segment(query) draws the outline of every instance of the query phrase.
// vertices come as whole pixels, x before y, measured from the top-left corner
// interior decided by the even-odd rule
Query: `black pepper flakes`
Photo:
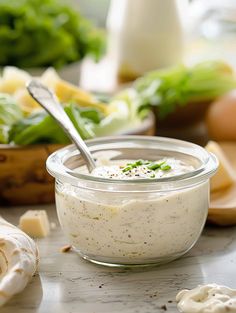
[[[164,305],[161,306],[161,309],[165,311],[167,311],[167,307],[165,303]]]

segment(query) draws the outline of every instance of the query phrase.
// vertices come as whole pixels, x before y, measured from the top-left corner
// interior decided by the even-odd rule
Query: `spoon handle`
[[[57,121],[62,128],[75,144],[81,153],[86,162],[89,172],[91,172],[95,167],[95,163],[90,152],[88,148],[79,134],[71,121],[65,112],[63,108],[54,95],[47,87],[42,84],[37,80],[31,80],[27,85],[27,89],[30,95]]]

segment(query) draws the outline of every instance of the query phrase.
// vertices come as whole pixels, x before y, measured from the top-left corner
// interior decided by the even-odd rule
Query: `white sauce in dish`
[[[148,168],[148,165],[141,165],[128,171],[124,172],[123,171],[126,165],[136,161],[119,161],[119,164],[113,164],[101,166],[96,167],[91,174],[92,175],[98,177],[108,178],[113,179],[132,179],[155,178],[168,177],[183,174],[194,170],[194,166],[187,164],[181,160],[173,158],[164,158],[159,160],[158,159],[158,163],[165,165],[167,165],[171,168],[167,170],[162,170],[161,168],[154,170]]]
[[[198,184],[173,191],[157,190],[148,190],[148,185],[144,184],[143,190],[133,192],[129,184],[124,191],[119,190],[119,185],[107,183],[107,189],[99,191],[99,186],[94,182],[94,189],[86,189],[86,186],[78,187],[65,183],[56,183],[56,203],[59,220],[65,233],[75,248],[88,257],[103,262],[126,264],[141,264],[159,262],[176,258],[186,252],[197,241],[205,222],[208,210],[209,181],[205,181]],[[173,158],[166,159],[166,163],[171,165],[171,169],[164,171],[157,169],[157,175],[177,175],[194,170],[192,165]],[[105,168],[101,163],[101,168],[95,169],[95,176],[108,176],[115,172],[120,179],[124,174],[119,167],[127,164],[127,160],[105,162]],[[135,174],[131,171],[129,175],[136,178]],[[138,173],[144,175],[141,168]]]
[[[230,288],[225,286],[221,286],[216,284],[209,284],[205,285],[201,285],[191,290],[183,290],[178,293],[176,297],[176,301],[178,302],[178,308],[180,312],[187,313],[217,313],[236,312],[236,290]]]

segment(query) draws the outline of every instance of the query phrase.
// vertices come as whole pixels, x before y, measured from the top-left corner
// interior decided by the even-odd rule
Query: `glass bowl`
[[[95,177],[86,173],[79,173],[77,169],[85,164],[74,144],[59,150],[50,155],[47,161],[47,168],[50,174],[56,178],[56,204],[59,221],[64,232],[70,242],[83,258],[96,263],[113,266],[134,266],[159,264],[168,262],[179,257],[185,253],[195,244],[201,233],[207,217],[209,201],[209,179],[216,171],[218,164],[217,159],[200,146],[187,142],[168,138],[140,136],[124,136],[120,137],[107,137],[86,141],[94,157],[110,154],[112,160],[142,159],[155,160],[165,157],[174,157],[182,160],[194,166],[194,170],[185,174],[155,179],[118,180],[105,178]]]

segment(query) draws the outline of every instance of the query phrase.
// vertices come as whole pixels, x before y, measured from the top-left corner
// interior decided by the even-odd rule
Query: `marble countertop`
[[[236,227],[224,228],[207,226],[198,242],[190,252],[180,259],[166,265],[155,267],[133,269],[109,268],[90,263],[80,258],[75,252],[61,253],[60,248],[68,243],[59,227],[54,206],[37,207],[48,211],[51,222],[55,222],[57,226],[52,232],[50,236],[44,239],[37,240],[41,257],[38,272],[23,292],[15,296],[1,309],[1,313],[35,313],[61,312],[70,313],[114,313],[118,312],[129,313],[140,313],[177,312],[175,297],[178,291],[184,288],[192,288],[199,284],[212,283],[224,284],[236,288]],[[20,215],[28,208],[0,208],[0,214],[9,221],[17,225]]]

